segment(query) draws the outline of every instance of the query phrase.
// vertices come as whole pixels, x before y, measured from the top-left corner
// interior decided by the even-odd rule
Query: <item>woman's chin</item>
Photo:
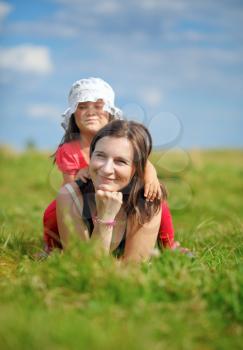
[[[116,192],[117,190],[117,188],[114,188],[116,187],[110,184],[99,184],[96,188],[96,190],[101,190],[111,192]]]

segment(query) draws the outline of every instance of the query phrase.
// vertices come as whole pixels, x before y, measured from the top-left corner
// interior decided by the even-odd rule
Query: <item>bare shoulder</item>
[[[73,181],[73,182],[66,184],[60,188],[60,189],[57,196],[57,201],[64,200],[62,199],[69,200],[73,200],[73,198],[77,198],[82,204],[83,200],[83,196],[76,182]]]
[[[83,210],[83,196],[78,186],[75,182],[73,182],[63,186],[60,190],[57,196],[57,209],[59,213],[70,212],[72,217],[78,217],[82,216]]]
[[[58,194],[66,194],[71,192],[75,192],[77,196],[78,195],[82,195],[81,194],[80,190],[76,182],[74,181],[72,182],[70,182],[62,186],[59,191]]]

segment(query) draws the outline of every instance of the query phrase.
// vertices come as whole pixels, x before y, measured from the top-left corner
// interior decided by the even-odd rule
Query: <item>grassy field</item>
[[[170,193],[169,202],[172,210],[177,239],[197,256],[193,259],[176,252],[165,251],[149,264],[121,268],[112,257],[104,257],[90,245],[80,243],[74,247],[71,253],[63,254],[55,253],[43,262],[32,261],[32,255],[42,249],[42,211],[54,197],[61,181],[60,176],[52,165],[48,155],[35,152],[28,152],[18,155],[3,148],[0,152],[0,182],[1,186],[0,223],[0,349],[127,349],[154,349],[207,350],[242,349],[243,335],[243,151],[193,151],[189,153],[154,153],[152,159],[161,178],[166,184]]]

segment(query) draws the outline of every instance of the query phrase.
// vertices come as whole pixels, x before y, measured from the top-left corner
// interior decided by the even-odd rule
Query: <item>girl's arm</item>
[[[62,173],[63,177],[63,185],[67,184],[68,183],[73,182],[75,179],[75,175],[71,175],[66,173]]]
[[[84,182],[86,183],[88,179],[90,179],[89,171],[89,167],[88,166],[84,168],[81,168],[77,173],[75,177],[75,180],[80,179]]]
[[[122,260],[126,262],[129,261],[139,262],[141,261],[148,260],[151,256],[157,240],[158,232],[160,224],[161,212],[161,208],[152,218],[147,224],[140,225],[130,218],[128,220],[125,249],[124,254]]]
[[[145,183],[144,187],[145,187],[144,191],[144,195],[148,201],[152,201],[156,198],[160,199],[162,195],[162,193],[159,180],[158,179],[156,170],[152,163],[148,160],[145,167],[144,181]]]
[[[70,183],[78,179],[80,179],[84,182],[86,183],[89,178],[90,178],[89,173],[89,169],[90,168],[86,167],[79,170],[76,175],[74,175],[66,173],[62,173],[63,177],[63,185]]]

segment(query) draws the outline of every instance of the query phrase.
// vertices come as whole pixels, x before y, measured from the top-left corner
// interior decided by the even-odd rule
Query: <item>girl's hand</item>
[[[157,173],[155,168],[150,161],[147,161],[145,168],[144,181],[145,184],[144,189],[144,197],[145,195],[147,201],[151,201],[152,202],[155,198],[160,199],[161,199],[162,195],[162,193],[159,180],[158,181]]]
[[[81,179],[85,184],[89,178],[90,180],[89,169],[87,166],[86,168],[84,168],[80,169],[76,175],[75,179],[78,180],[76,179]]]
[[[95,195],[96,204],[97,208],[97,216],[99,219],[106,220],[111,220],[115,219],[116,216],[120,209],[123,202],[122,193],[120,192],[112,192],[100,190],[98,190]]]
[[[160,183],[157,178],[157,174],[156,177],[154,180],[150,181],[146,181],[146,179],[145,178],[144,196],[145,196],[147,201],[154,201],[154,199],[161,199],[162,193],[160,185]]]

